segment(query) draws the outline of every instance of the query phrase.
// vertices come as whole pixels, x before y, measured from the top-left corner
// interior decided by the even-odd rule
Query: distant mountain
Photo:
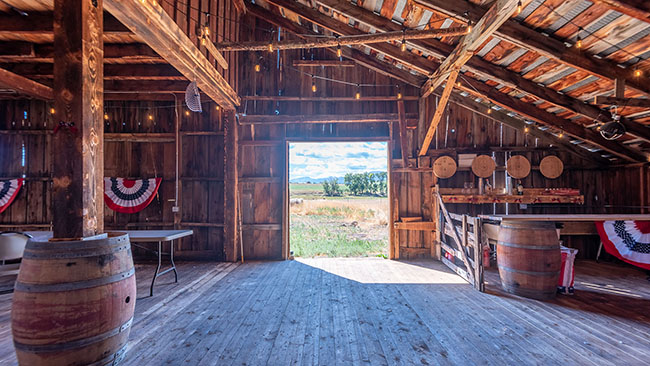
[[[305,183],[320,184],[324,182],[333,178],[337,179],[338,184],[343,184],[344,182],[344,177],[336,177],[330,176],[332,177],[321,178],[303,177],[290,179],[290,183]],[[379,173],[382,171],[373,171],[370,173]]]

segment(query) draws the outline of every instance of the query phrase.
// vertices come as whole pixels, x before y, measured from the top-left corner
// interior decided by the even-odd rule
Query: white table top
[[[511,220],[522,221],[562,221],[566,222],[573,221],[585,221],[589,222],[598,221],[613,221],[617,220],[636,221],[650,221],[650,214],[515,214],[513,215],[479,215],[480,218],[497,221]]]
[[[128,234],[131,242],[148,242],[169,241],[192,235],[193,235],[193,230],[107,230],[107,232],[126,233]],[[53,235],[52,231],[27,231],[26,233],[31,235],[36,238],[49,238]]]

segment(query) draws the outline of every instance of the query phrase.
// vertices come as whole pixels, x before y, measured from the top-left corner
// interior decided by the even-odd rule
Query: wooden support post
[[[472,217],[472,224],[474,228],[474,242],[475,240],[474,253],[475,278],[476,284],[475,286],[479,291],[484,292],[485,290],[484,280],[484,276],[483,269],[484,271],[483,260],[483,247],[482,224],[482,220],[477,217]]]
[[[624,98],[625,90],[625,79],[621,78],[616,78],[615,81],[615,97],[618,98]]]
[[[398,109],[399,123],[400,145],[402,159],[403,163],[403,167],[405,168],[409,167],[408,156],[407,131],[407,124],[405,110],[404,101],[400,99],[397,103]]]
[[[53,184],[53,230],[55,239],[75,239],[94,236],[103,232],[104,223],[103,180],[103,55],[102,42],[103,24],[102,17],[103,9],[102,0],[54,0],[54,83],[55,121],[57,129],[52,138]]]
[[[224,165],[225,172],[224,187],[224,253],[226,261],[235,262],[244,253],[239,253],[239,238],[238,215],[238,196],[239,192],[238,181],[238,126],[234,111],[229,110],[224,112],[224,127],[225,131],[224,140],[225,144]]]
[[[429,125],[424,141],[419,153],[419,156],[423,156],[427,154],[430,144],[435,134],[436,128],[439,123],[444,112],[445,108],[455,84],[459,71],[454,69],[449,76],[440,100],[438,104],[431,122]]]

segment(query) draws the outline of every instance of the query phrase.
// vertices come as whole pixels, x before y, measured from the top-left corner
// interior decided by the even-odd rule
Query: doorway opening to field
[[[388,161],[388,142],[293,142],[288,145],[289,191],[289,251],[296,257],[349,257],[374,256],[387,258],[389,250],[389,197],[387,165]]]

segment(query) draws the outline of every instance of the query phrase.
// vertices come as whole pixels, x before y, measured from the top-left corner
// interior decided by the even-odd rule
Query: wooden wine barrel
[[[136,297],[135,274],[128,235],[114,233],[105,238],[79,241],[48,242],[31,239],[26,245],[13,297],[12,312],[12,330],[17,357],[20,365],[112,365],[117,363],[124,355],[133,317]]]
[[[561,264],[560,246],[554,222],[508,221],[502,221],[499,232],[497,250],[497,261],[503,289],[508,292],[522,296],[537,299],[549,299],[555,297]]]

